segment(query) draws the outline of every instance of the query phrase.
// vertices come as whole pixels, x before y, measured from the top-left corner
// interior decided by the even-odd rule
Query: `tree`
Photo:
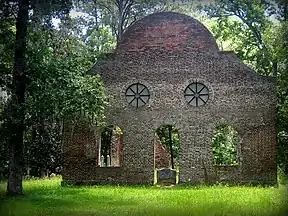
[[[86,41],[91,35],[94,31],[98,31],[103,28],[110,27],[110,33],[115,37],[116,45],[120,42],[123,34],[128,27],[138,20],[146,15],[156,12],[163,11],[167,11],[190,12],[191,7],[191,3],[183,4],[185,3],[179,3],[174,2],[172,3],[168,0],[162,0],[158,1],[150,0],[82,0],[75,3],[77,10],[88,14],[88,18],[81,17],[80,20],[86,22],[87,29],[86,34],[83,39]]]
[[[23,138],[24,126],[25,112],[24,110],[25,98],[26,83],[25,62],[26,40],[28,21],[29,0],[23,0],[18,2],[18,7],[19,7],[17,15],[16,26],[15,52],[14,56],[13,79],[12,83],[13,87],[11,97],[11,115],[9,125],[11,130],[11,134],[9,142],[10,146],[9,170],[9,174],[7,188],[7,193],[10,195],[17,195],[23,193],[22,188],[22,164],[23,150]]]
[[[261,74],[277,76],[277,59],[270,47],[269,47],[267,39],[263,35],[272,29],[273,23],[266,14],[272,13],[274,6],[271,1],[261,0],[255,0],[251,1],[245,0],[244,1],[240,0],[233,1],[229,0],[216,0],[214,4],[206,5],[200,7],[209,17],[215,19],[212,29],[217,39],[224,41],[230,41],[231,48],[234,49],[239,58]]]
[[[8,121],[8,126],[11,133],[9,139],[9,174],[7,188],[7,195],[18,195],[23,194],[22,185],[23,147],[23,137],[25,125],[25,102],[26,80],[27,73],[24,68],[26,64],[25,59],[27,39],[27,31],[29,19],[29,9],[34,9],[35,11],[41,11],[45,5],[39,7],[40,3],[39,1],[20,0],[16,1],[17,0],[11,1],[6,0],[1,2],[0,5],[2,9],[1,14],[1,18],[5,21],[16,15],[16,35],[14,49],[14,58],[11,91],[11,96],[9,104],[9,109],[10,113]],[[56,5],[54,8],[51,6],[53,2],[49,2],[48,7],[45,8],[48,15],[52,15],[53,10],[56,8],[60,10],[67,9],[67,1],[61,1],[61,3]]]
[[[283,0],[277,1],[278,5],[277,18],[280,22],[280,27],[278,28],[278,32],[277,37],[283,39],[278,41],[277,45],[278,47],[279,69],[278,74],[278,81],[277,96],[278,100],[277,109],[277,121],[278,143],[278,165],[287,176],[288,174],[288,102],[287,104],[288,98],[288,59],[288,14],[288,2]]]
[[[34,175],[41,176],[41,173],[45,173],[47,169],[54,172],[56,168],[60,166],[61,162],[61,148],[62,128],[64,119],[77,117],[78,113],[84,112],[99,122],[103,115],[104,103],[104,92],[102,84],[98,76],[85,75],[87,70],[92,66],[94,60],[85,44],[74,36],[71,31],[67,30],[66,22],[59,24],[59,30],[53,29],[37,28],[37,32],[32,26],[29,29],[27,55],[27,64],[29,67],[27,83],[26,100],[26,109],[25,148],[25,164],[34,170]],[[41,102],[46,100],[46,103]]]
[[[14,40],[15,36],[15,24],[13,18],[9,17],[1,20],[0,25],[0,89],[0,94],[2,90],[3,91],[7,92],[8,89],[11,88],[12,82],[12,75],[10,71],[12,71],[13,61]],[[0,178],[7,178],[8,168],[8,151],[7,138],[10,132],[5,128],[6,120],[4,113],[4,109],[6,111],[7,108],[5,100],[0,96],[0,168],[1,166],[0,174]]]

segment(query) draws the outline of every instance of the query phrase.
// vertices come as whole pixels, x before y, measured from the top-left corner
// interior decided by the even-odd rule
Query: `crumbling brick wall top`
[[[116,53],[129,53],[133,52],[137,53],[142,52],[157,51],[161,50],[174,53],[185,51],[190,51],[213,52],[217,53],[219,50],[215,39],[206,27],[194,18],[175,12],[158,12],[150,15],[136,22],[126,30],[118,47]]]

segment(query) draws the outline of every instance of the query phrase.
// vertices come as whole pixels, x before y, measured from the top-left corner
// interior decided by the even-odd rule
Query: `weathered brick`
[[[153,143],[155,130],[163,124],[172,124],[179,128],[180,140],[180,183],[197,183],[221,180],[243,183],[255,182],[275,184],[277,179],[276,152],[276,78],[260,76],[240,61],[233,52],[220,52],[212,35],[201,23],[188,16],[171,12],[163,12],[150,15],[138,21],[124,33],[122,41],[117,49],[104,60],[99,62],[91,69],[90,73],[97,73],[101,75],[105,84],[107,92],[111,99],[109,107],[106,111],[107,120],[108,124],[118,125],[123,130],[123,162],[121,167],[98,168],[97,160],[99,148],[99,133],[92,138],[91,133],[94,129],[85,124],[75,127],[73,134],[71,126],[66,125],[64,129],[64,162],[63,181],[69,180],[73,182],[115,183],[142,184],[153,184],[154,166],[154,147]],[[220,123],[230,124],[237,129],[239,135],[238,154],[238,167],[220,167],[213,164],[211,137],[215,128]],[[151,95],[148,103],[144,107],[135,108],[128,104],[125,98],[125,92],[128,86],[139,81],[149,89]],[[209,90],[209,99],[206,105],[195,107],[188,104],[184,96],[184,91],[187,85],[196,81],[203,83]],[[81,135],[86,138],[88,132],[90,139],[80,139]],[[94,150],[86,154],[90,147]]]
[[[169,168],[171,165],[171,156],[169,152],[164,148],[158,136],[156,136],[154,140],[155,150],[154,149],[155,155],[155,168]]]

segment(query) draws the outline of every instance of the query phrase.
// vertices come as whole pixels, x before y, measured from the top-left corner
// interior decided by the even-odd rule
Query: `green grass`
[[[149,215],[169,215],[173,216],[184,215],[218,215],[277,215],[284,215],[284,207],[285,201],[284,197],[288,195],[287,190],[283,187],[276,188],[268,187],[264,188],[258,187],[227,187],[223,186],[175,187],[171,188],[140,186],[135,187],[121,186],[110,186],[60,187],[60,178],[55,179],[36,180],[24,181],[24,187],[25,195],[23,196],[9,198],[3,196],[5,190],[6,184],[0,182],[0,193],[2,193],[2,197],[0,197],[0,216],[7,216],[11,215],[20,216],[44,216],[49,215],[82,216],[95,215],[100,216],[107,215]]]

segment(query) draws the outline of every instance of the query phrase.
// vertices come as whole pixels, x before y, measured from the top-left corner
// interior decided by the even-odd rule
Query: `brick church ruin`
[[[119,45],[113,53],[107,54],[105,58],[95,64],[89,73],[101,75],[109,100],[109,106],[106,110],[107,125],[111,125],[111,130],[104,131],[100,128],[95,128],[81,121],[73,125],[67,123],[64,127],[63,158],[63,181],[67,181],[77,184],[154,184],[154,170],[158,163],[169,165],[167,161],[169,155],[165,149],[161,147],[155,136],[155,130],[162,125],[171,125],[179,129],[180,142],[178,163],[179,171],[179,184],[192,184],[221,181],[244,183],[276,184],[276,81],[275,77],[261,76],[240,61],[232,51],[219,51],[215,39],[205,26],[193,18],[185,15],[173,12],[162,12],[150,15],[136,22],[126,30]],[[232,126],[238,133],[236,150],[237,154],[237,165],[216,165],[213,159],[212,138],[214,129],[221,124],[227,124]],[[110,137],[110,145],[105,145],[105,137]],[[156,154],[164,154],[163,158]]]

